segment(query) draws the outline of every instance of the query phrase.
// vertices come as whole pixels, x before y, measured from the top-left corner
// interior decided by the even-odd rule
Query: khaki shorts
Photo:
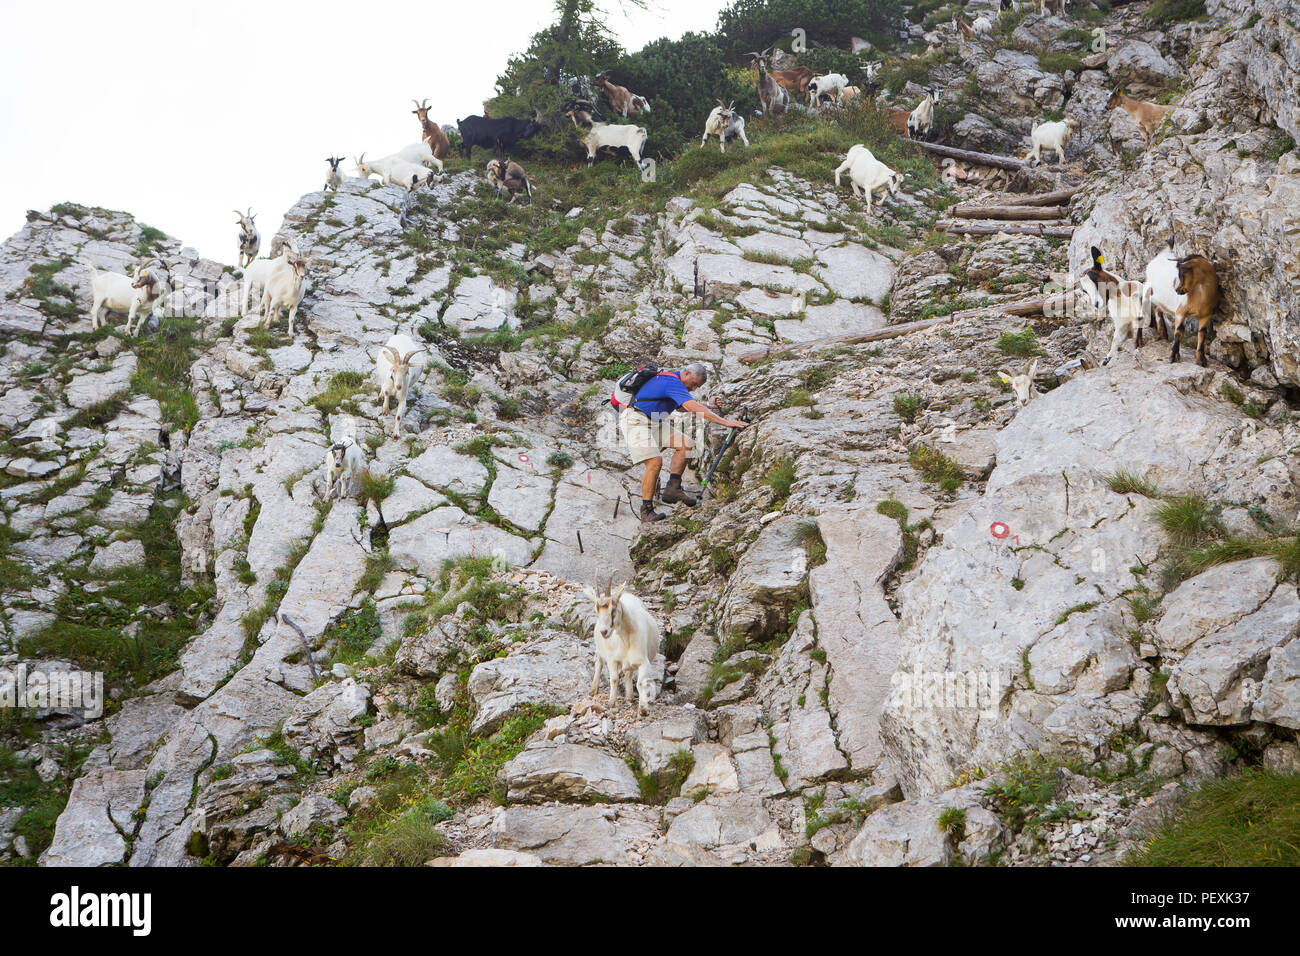
[[[620,423],[632,463],[639,464],[659,456],[664,448],[691,448],[692,444],[682,429],[682,416],[676,413],[652,419],[629,406],[620,412]]]

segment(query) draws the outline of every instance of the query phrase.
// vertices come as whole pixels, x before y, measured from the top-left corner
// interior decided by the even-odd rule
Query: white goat
[[[255,259],[260,248],[260,235],[254,224],[255,216],[251,211],[251,206],[246,214],[234,209],[239,221],[240,230],[239,249],[239,266],[244,267]]]
[[[1000,379],[1005,383],[1011,386],[1019,405],[1023,407],[1035,396],[1034,379],[1039,359],[1035,358],[1031,364],[1027,366],[1021,374],[1011,376],[1004,372],[999,372]]]
[[[1063,162],[1066,143],[1079,123],[1068,115],[1064,120],[1043,122],[1033,127],[1031,134],[1032,147],[1027,158],[1033,161],[1041,162],[1041,152],[1046,149],[1057,151],[1058,165]]]
[[[629,124],[609,124],[601,122],[593,122],[583,137],[582,141],[588,152],[588,167],[592,166],[598,149],[603,148],[617,149],[625,147],[640,169],[645,169],[645,163],[641,156],[649,135],[644,128]],[[579,125],[574,117],[575,126]]]
[[[972,22],[971,26],[973,33],[986,35],[992,33],[992,22],[986,15],[981,14]]]
[[[427,142],[412,143],[386,158],[384,160],[400,160],[434,169],[441,174],[444,170],[444,163],[434,155],[432,149]]]
[[[932,127],[934,115],[934,106],[939,100],[939,92],[935,89],[929,89],[919,104],[910,114],[907,121],[907,126],[909,138],[927,138],[930,134]]]
[[[1079,287],[1088,297],[1095,311],[1106,311],[1114,324],[1114,331],[1111,348],[1101,365],[1106,365],[1117,356],[1120,343],[1131,334],[1137,347],[1141,346],[1142,321],[1144,316],[1147,297],[1145,283],[1127,280],[1104,269],[1104,259],[1097,247],[1092,247],[1093,266],[1083,274],[1079,282]]]
[[[708,137],[712,135],[719,137],[720,151],[725,153],[725,139],[739,137],[746,147],[750,145],[746,136],[744,118],[734,111],[734,100],[730,106],[724,104],[719,100],[715,101],[719,104],[710,112],[701,141],[701,149],[705,146]]]
[[[1158,328],[1161,340],[1167,337],[1166,319],[1171,326],[1175,323],[1179,310],[1187,305],[1187,296],[1179,294],[1176,290],[1179,283],[1178,257],[1174,254],[1174,239],[1172,234],[1167,245],[1148,263],[1145,273],[1146,299],[1143,312],[1150,316],[1152,327]]]
[[[281,246],[281,251],[279,255],[271,258],[258,259],[245,267],[243,271],[243,302],[242,313],[247,315],[254,289],[263,290],[272,272],[277,264],[287,258],[289,247],[287,243]],[[259,304],[261,299],[259,294]]]
[[[382,401],[381,416],[387,414],[390,402],[394,397],[397,402],[392,434],[394,438],[400,437],[402,420],[405,414],[410,388],[418,382],[425,369],[425,360],[413,361],[416,355],[427,351],[427,346],[422,346],[406,335],[398,333],[390,337],[375,358],[377,379],[379,383]]]
[[[99,329],[105,322],[107,310],[127,314],[125,329],[127,335],[135,334],[144,323],[146,316],[161,311],[163,304],[162,294],[165,290],[165,283],[155,277],[141,264],[134,279],[119,273],[103,272],[88,262],[83,264],[92,270],[92,306],[91,313],[92,329]],[[131,328],[134,320],[136,329]]]
[[[814,77],[809,83],[808,89],[811,99],[815,99],[822,94],[828,94],[837,99],[839,92],[849,85],[848,77],[844,74],[834,73]]]
[[[343,157],[331,157],[326,159],[329,169],[324,189],[328,190],[337,191],[342,184],[343,177],[339,169],[339,164],[343,161]]]
[[[388,157],[366,161],[363,153],[357,160],[357,171],[365,178],[375,175],[383,182],[411,190],[422,184],[432,183],[436,174],[423,166],[397,157]]]
[[[326,463],[326,481],[325,498],[350,496],[365,467],[365,454],[352,437],[347,437],[327,450]]]
[[[612,574],[601,591],[599,579],[596,589],[585,588],[584,593],[595,605],[593,628],[595,644],[595,656],[591,695],[597,695],[602,661],[609,668],[610,703],[615,706],[620,698],[618,684],[621,676],[626,696],[631,703],[633,671],[635,673],[639,715],[648,714],[654,690],[649,669],[652,662],[658,657],[660,648],[660,632],[657,623],[641,601],[633,594],[625,592],[625,583],[612,591]]]
[[[266,278],[261,305],[264,328],[268,329],[277,318],[282,307],[288,309],[288,332],[293,335],[296,312],[304,293],[305,283],[306,261],[297,255],[290,245],[286,244],[279,258],[275,260]]]
[[[854,195],[866,201],[869,209],[874,205],[883,206],[886,192],[897,197],[904,176],[879,161],[864,144],[857,144],[850,149],[844,161],[835,171],[835,184],[838,188],[841,183],[841,174],[847,171]],[[877,189],[881,192],[879,202],[874,201]]]

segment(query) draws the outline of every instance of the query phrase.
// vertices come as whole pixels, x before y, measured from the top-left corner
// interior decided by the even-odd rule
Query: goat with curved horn
[[[391,337],[376,356],[376,371],[381,397],[381,416],[388,413],[390,401],[397,400],[391,437],[398,438],[401,434],[401,423],[405,413],[410,390],[424,372],[427,363],[423,361],[413,362],[416,356],[428,350],[428,346],[420,344],[406,335],[400,333]]]

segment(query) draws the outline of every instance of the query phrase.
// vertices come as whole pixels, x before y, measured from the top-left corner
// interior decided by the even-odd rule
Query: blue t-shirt
[[[682,383],[679,374],[675,373],[660,373],[654,377],[639,390],[633,406],[649,415],[666,414],[673,412],[686,402],[694,398]]]

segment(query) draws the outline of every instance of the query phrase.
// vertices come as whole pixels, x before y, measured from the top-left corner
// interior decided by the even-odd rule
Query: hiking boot
[[[666,503],[681,503],[692,507],[698,504],[697,499],[683,491],[681,484],[681,475],[672,475],[669,479],[666,487],[659,497]]]
[[[640,510],[639,517],[642,522],[651,522],[665,519],[667,515],[655,511],[653,503],[643,502]]]

